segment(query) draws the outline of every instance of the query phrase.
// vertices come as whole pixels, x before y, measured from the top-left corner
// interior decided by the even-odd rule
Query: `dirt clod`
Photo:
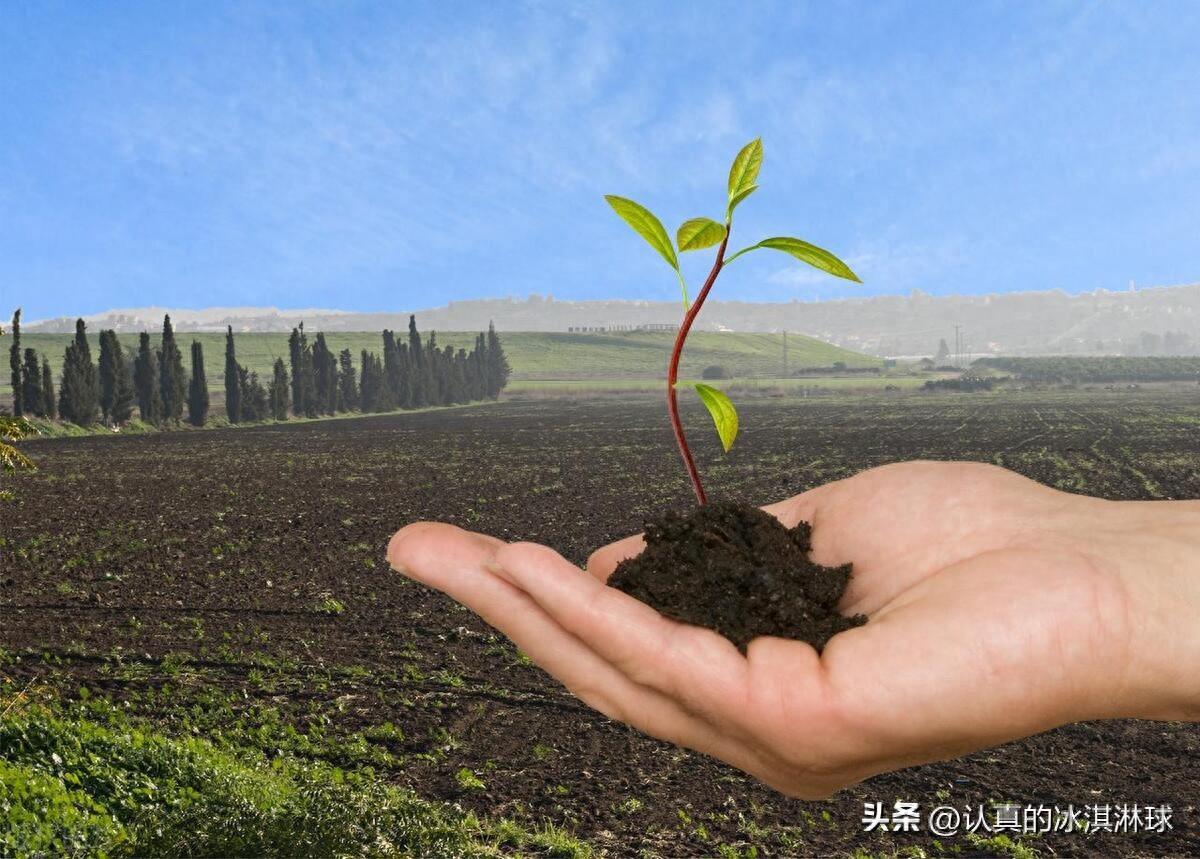
[[[851,564],[828,567],[810,561],[811,527],[805,521],[790,529],[769,514],[745,504],[715,503],[700,507],[687,517],[672,512],[647,523],[645,531],[646,548],[639,556],[620,562],[608,584],[644,602],[670,618],[715,629],[745,652],[747,644],[758,636],[771,635],[807,641],[820,651],[835,634],[866,623],[865,615],[841,616],[836,607],[850,579]]]

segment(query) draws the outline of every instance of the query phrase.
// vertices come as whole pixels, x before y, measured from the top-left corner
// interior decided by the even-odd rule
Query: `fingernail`
[[[403,564],[396,560],[389,558],[388,561],[391,569],[403,575],[411,577],[408,569]]]

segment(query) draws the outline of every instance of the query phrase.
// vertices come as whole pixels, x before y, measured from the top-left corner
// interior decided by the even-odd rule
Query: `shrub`
[[[0,720],[0,855],[173,855],[468,856],[490,853],[488,826],[449,807],[422,800],[413,793],[379,782],[369,770],[349,771],[283,754],[270,757],[249,747],[224,748],[199,738],[169,738],[132,720],[102,700],[71,716],[42,705],[10,710]]]
[[[732,377],[727,368],[722,365],[711,365],[704,368],[701,373],[703,379],[708,380],[730,379]]]

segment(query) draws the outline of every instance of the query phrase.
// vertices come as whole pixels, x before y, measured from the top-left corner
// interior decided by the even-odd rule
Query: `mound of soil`
[[[843,616],[835,609],[850,579],[851,564],[828,567],[811,562],[811,526],[804,521],[789,530],[772,515],[746,504],[714,503],[698,508],[687,517],[672,512],[645,524],[646,549],[638,556],[619,563],[608,584],[646,603],[668,617],[713,629],[731,640],[743,652],[754,637],[770,635],[806,641],[820,651],[834,634],[866,623],[865,615]]]

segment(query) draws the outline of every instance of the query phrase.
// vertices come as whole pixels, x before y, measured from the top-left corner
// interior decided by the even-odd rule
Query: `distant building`
[[[676,332],[679,328],[678,324],[654,323],[650,324],[599,326],[568,326],[567,333],[598,333],[644,331],[653,331]]]

